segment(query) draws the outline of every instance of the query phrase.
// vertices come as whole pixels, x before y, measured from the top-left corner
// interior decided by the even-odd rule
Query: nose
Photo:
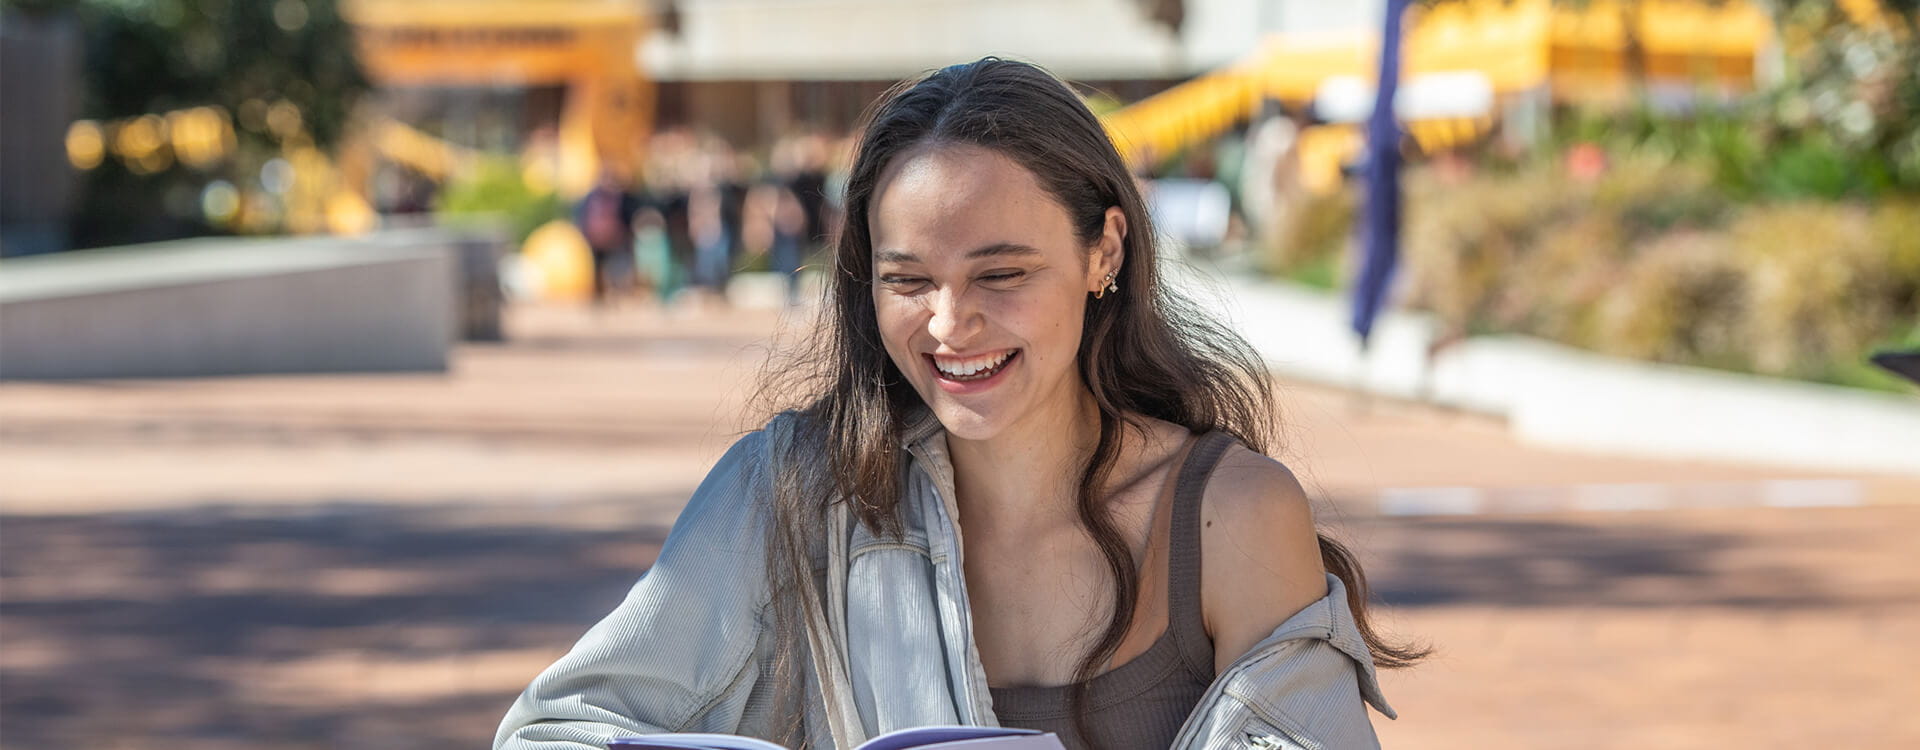
[[[963,350],[970,340],[984,326],[980,315],[964,290],[948,287],[935,293],[927,331],[936,340],[955,350]]]

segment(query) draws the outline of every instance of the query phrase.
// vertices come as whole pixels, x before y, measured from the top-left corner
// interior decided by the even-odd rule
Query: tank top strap
[[[1179,470],[1174,488],[1169,545],[1169,598],[1168,627],[1187,667],[1205,682],[1214,678],[1213,644],[1205,628],[1201,592],[1201,514],[1204,491],[1209,480],[1223,455],[1236,441],[1232,435],[1221,431],[1211,431],[1196,438]]]

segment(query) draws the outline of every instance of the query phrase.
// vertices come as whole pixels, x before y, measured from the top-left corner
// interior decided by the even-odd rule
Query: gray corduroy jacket
[[[715,466],[679,517],[658,559],[613,613],[592,628],[567,655],[539,675],[513,705],[496,734],[495,750],[602,748],[612,736],[661,732],[715,732],[769,736],[781,718],[772,715],[767,669],[772,651],[763,528],[767,513],[769,434],[782,429],[779,421],[738,441]],[[997,725],[973,635],[944,433],[928,419],[904,441],[911,458],[900,510],[905,532],[900,538],[874,536],[843,511],[829,515],[825,591],[809,592],[808,633],[812,655],[805,725],[816,747],[849,748],[877,734],[908,727],[941,724]],[[1365,705],[1395,717],[1378,688],[1372,660],[1352,617],[1341,582],[1329,574],[1327,596],[1296,613],[1217,677],[1174,741],[1177,749],[1300,748],[1311,750],[1379,747]]]

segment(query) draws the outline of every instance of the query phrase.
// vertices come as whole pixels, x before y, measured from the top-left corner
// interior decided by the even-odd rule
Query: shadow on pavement
[[[1346,518],[1338,529],[1359,540],[1375,598],[1399,607],[1467,606],[1516,608],[1744,608],[1773,611],[1920,602],[1920,587],[1889,586],[1865,564],[1844,563],[1851,547],[1898,549],[1862,536],[1849,508],[1832,511],[1756,509],[1726,511],[1689,525],[1658,513],[1594,514],[1560,517]]]
[[[0,609],[7,646],[0,658],[0,745],[11,747],[355,747],[484,747],[513,694],[617,602],[658,550],[665,528],[634,525],[628,497],[546,507],[396,506],[345,502],[275,510],[211,508],[159,513],[0,517],[6,542],[0,549]],[[1823,607],[1871,599],[1846,598],[1820,568],[1793,564],[1800,550],[1846,542],[1817,536],[1764,537],[1642,521],[1533,517],[1516,519],[1343,519],[1340,530],[1359,541],[1378,597],[1397,606],[1630,607],[1690,605],[1771,608]]]
[[[7,646],[0,658],[0,747],[484,747],[513,694],[619,600],[654,557],[667,529],[610,523],[602,528],[572,528],[539,518],[574,513],[574,505],[545,510],[395,507],[341,502],[290,510],[236,512],[218,507],[164,513],[0,517],[6,544],[0,548],[0,616]]]

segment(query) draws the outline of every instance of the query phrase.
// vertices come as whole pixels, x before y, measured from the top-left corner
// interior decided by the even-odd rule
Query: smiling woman
[[[1093,414],[1075,367],[1087,293],[1102,289],[1119,269],[1126,219],[1118,208],[1107,209],[1101,235],[1093,248],[1083,247],[1068,215],[1029,171],[997,151],[967,144],[927,144],[898,157],[881,174],[869,214],[875,248],[873,296],[877,324],[888,355],[947,431],[950,439],[981,440],[1009,431],[1026,432]]]
[[[947,68],[897,88],[873,109],[848,179],[845,225],[815,337],[769,371],[769,386],[798,400],[731,450],[692,498],[656,564],[618,609],[527,689],[500,729],[497,747],[597,744],[630,732],[713,731],[759,735],[795,746],[850,747],[887,730],[931,724],[1011,725],[1054,731],[1070,748],[1374,747],[1367,703],[1391,718],[1373,668],[1411,664],[1424,652],[1387,643],[1368,627],[1365,578],[1344,548],[1316,532],[1304,492],[1285,467],[1263,455],[1273,411],[1264,373],[1243,341],[1184,305],[1160,283],[1149,220],[1134,184],[1100,124],[1067,86],[1034,66],[990,58]]]

